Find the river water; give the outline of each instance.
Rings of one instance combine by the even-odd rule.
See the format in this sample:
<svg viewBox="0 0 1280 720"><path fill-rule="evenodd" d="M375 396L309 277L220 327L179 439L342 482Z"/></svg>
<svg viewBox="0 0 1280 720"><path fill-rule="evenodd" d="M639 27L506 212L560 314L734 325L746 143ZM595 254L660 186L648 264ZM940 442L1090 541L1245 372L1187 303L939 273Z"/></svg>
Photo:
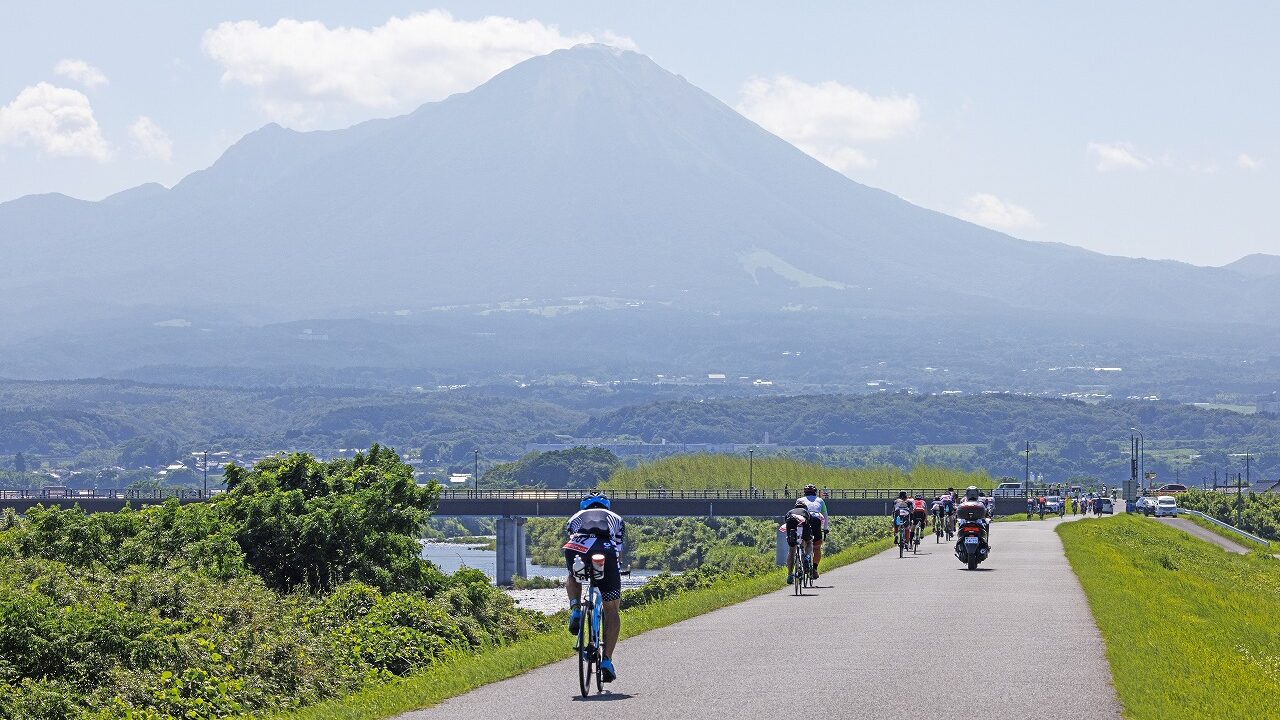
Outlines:
<svg viewBox="0 0 1280 720"><path fill-rule="evenodd" d="M482 571L492 580L496 575L496 551L484 549L480 546L471 546L458 544L422 541L422 557L429 560L444 572L452 573L464 566ZM546 613L553 613L567 606L567 596L562 588L547 589L507 590L520 606ZM563 579L566 574L565 566L541 566L526 560L527 576ZM630 575L623 577L623 589L639 587L660 571L633 569Z"/></svg>

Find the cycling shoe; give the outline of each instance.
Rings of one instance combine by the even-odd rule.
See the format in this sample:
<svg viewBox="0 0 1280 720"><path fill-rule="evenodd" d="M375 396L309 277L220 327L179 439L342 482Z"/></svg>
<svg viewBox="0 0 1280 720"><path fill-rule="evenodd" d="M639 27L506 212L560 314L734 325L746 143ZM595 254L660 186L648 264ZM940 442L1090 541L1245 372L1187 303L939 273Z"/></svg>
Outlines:
<svg viewBox="0 0 1280 720"><path fill-rule="evenodd" d="M794 583L795 577L794 579L794 574L790 573L787 576L786 583L789 585L793 583Z"/></svg>
<svg viewBox="0 0 1280 720"><path fill-rule="evenodd" d="M582 610L578 608L574 608L571 613L568 624L568 629L570 634L575 636L579 633L581 622L583 615Z"/></svg>
<svg viewBox="0 0 1280 720"><path fill-rule="evenodd" d="M601 681L607 683L613 682L617 677L615 669L611 659L607 658L603 658L600 663L599 669Z"/></svg>

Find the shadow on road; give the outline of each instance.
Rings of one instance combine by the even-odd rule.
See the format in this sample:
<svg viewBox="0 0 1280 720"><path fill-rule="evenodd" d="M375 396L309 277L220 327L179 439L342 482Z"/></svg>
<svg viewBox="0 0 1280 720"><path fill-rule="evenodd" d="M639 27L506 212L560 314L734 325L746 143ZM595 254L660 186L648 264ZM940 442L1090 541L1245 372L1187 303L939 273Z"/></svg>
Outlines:
<svg viewBox="0 0 1280 720"><path fill-rule="evenodd" d="M986 572L995 571L999 568L988 567L977 567L971 572ZM962 566L954 569L961 571L970 572L967 567Z"/></svg>
<svg viewBox="0 0 1280 720"><path fill-rule="evenodd" d="M573 701L578 702L601 702L616 701L632 699L633 695L625 693L615 693L606 691L605 693L601 694L592 695L586 698L584 698L579 694L573 696Z"/></svg>

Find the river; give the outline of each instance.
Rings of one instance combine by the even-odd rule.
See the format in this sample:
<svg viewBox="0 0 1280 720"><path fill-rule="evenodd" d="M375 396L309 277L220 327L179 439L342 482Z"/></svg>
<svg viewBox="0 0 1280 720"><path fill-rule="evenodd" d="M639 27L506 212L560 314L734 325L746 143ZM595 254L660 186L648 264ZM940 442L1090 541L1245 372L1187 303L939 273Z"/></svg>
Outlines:
<svg viewBox="0 0 1280 720"><path fill-rule="evenodd" d="M422 557L429 560L443 571L449 573L455 572L463 566L480 570L493 580L496 570L496 551L484 549L480 546L422 541ZM553 613L567 606L565 591L559 588L548 589L506 590L520 606L546 613ZM527 576L563 579L567 570L562 566L541 566L526 560ZM633 569L630 575L623 577L623 589L638 587L661 571Z"/></svg>

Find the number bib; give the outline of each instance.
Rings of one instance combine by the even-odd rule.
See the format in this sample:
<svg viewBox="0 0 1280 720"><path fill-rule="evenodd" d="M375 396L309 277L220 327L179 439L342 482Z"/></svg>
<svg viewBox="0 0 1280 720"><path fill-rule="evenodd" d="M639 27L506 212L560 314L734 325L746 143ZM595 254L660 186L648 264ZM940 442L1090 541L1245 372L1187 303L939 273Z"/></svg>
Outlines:
<svg viewBox="0 0 1280 720"><path fill-rule="evenodd" d="M587 553L594 544L596 539L594 536L575 536L563 545L563 549L581 553Z"/></svg>

